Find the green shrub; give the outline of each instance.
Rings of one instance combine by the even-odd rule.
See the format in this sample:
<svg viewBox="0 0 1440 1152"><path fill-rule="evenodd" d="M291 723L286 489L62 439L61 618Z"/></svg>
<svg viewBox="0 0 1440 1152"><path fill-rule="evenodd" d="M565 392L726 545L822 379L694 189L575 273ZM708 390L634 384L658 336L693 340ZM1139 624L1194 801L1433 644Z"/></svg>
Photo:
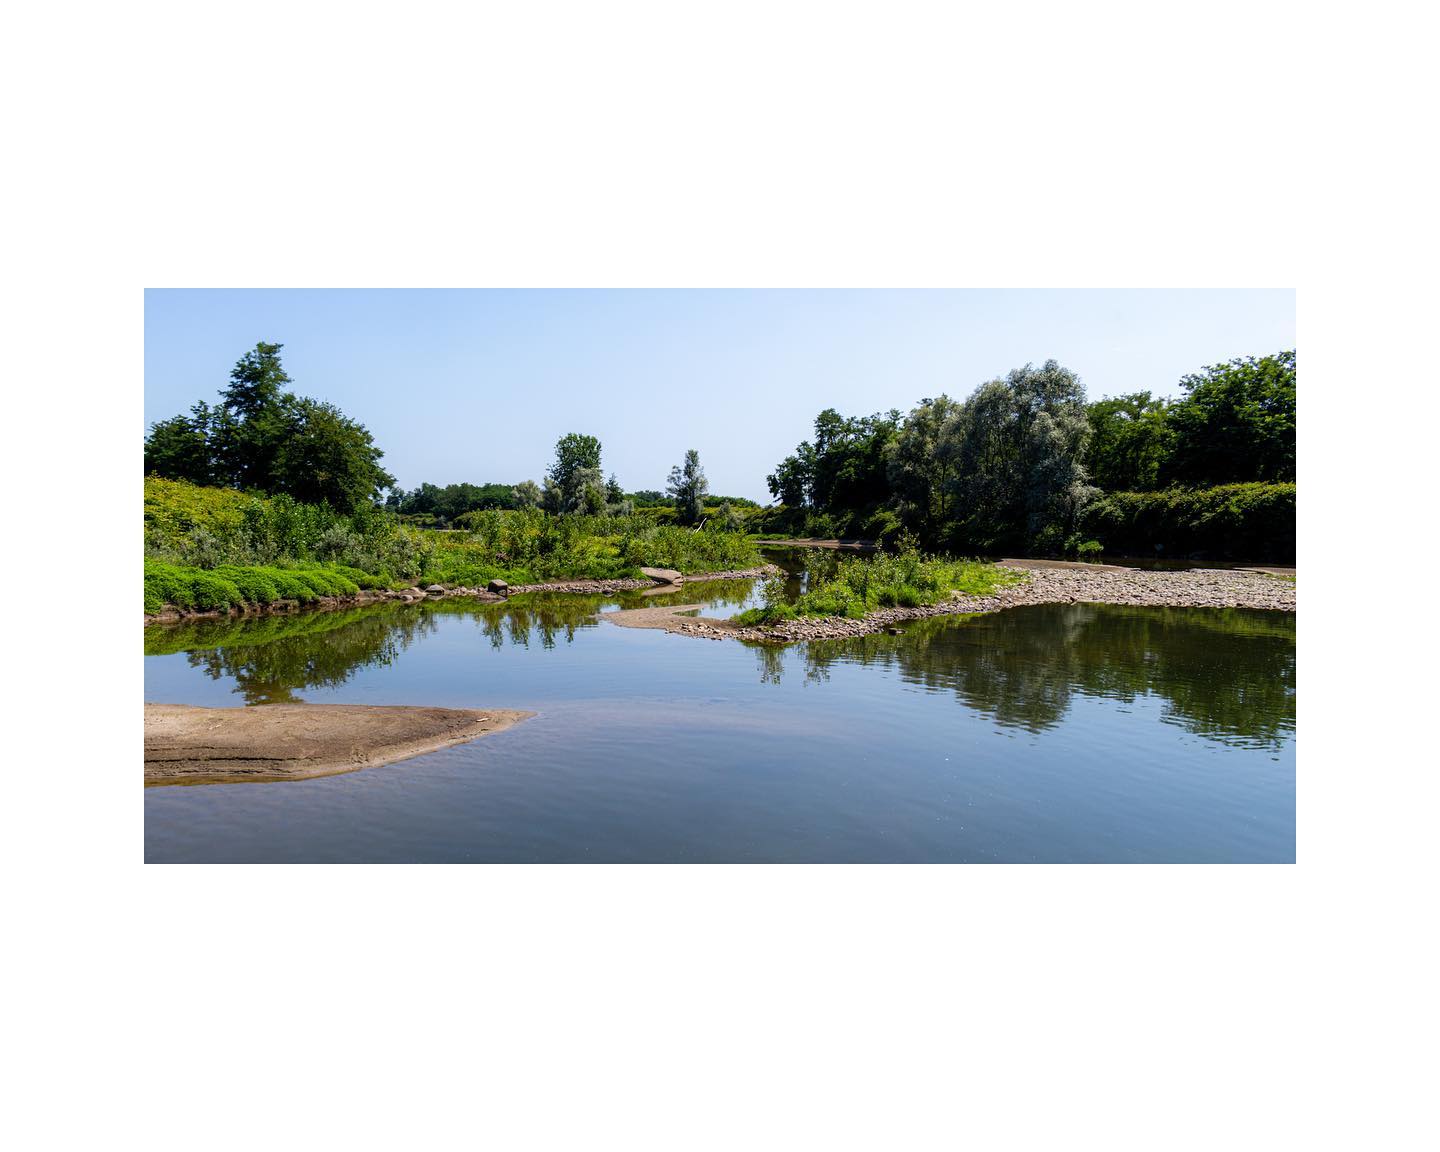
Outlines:
<svg viewBox="0 0 1440 1152"><path fill-rule="evenodd" d="M358 583L348 573L335 568L312 566L289 569L269 567L227 565L211 570L147 560L144 572L144 600L146 613L158 612L167 604L186 610L209 611L245 605L269 604L279 599L290 599L309 604L322 596L352 596L358 591Z"/></svg>
<svg viewBox="0 0 1440 1152"><path fill-rule="evenodd" d="M873 514L862 527L863 536L887 547L898 538L904 527L903 522L898 514L892 510L882 509Z"/></svg>
<svg viewBox="0 0 1440 1152"><path fill-rule="evenodd" d="M399 580L479 585L497 577L515 583L636 576L641 566L671 567L688 574L756 566L762 561L753 541L713 520L699 531L659 522L651 515L552 516L540 510L469 512L458 518L464 532L408 528L386 511L364 507L345 517L324 506L303 505L285 496L266 498L152 478L146 480L145 547L146 562L164 565L169 573L146 579L147 611L167 602L188 609L197 593L189 578L176 579L174 571L209 570L236 585L245 602L264 603L280 598L309 602L321 596L349 596L364 588L387 588ZM213 587L202 595L212 599L220 593Z"/></svg>
<svg viewBox="0 0 1440 1152"><path fill-rule="evenodd" d="M1098 561L1103 553L1102 545L1097 540L1085 540L1078 545L1077 554L1081 561Z"/></svg>
<svg viewBox="0 0 1440 1152"><path fill-rule="evenodd" d="M805 558L807 589L793 604L784 604L766 588L765 607L749 610L735 618L743 624L770 624L799 615L859 618L880 607L915 607L940 602L956 591L980 597L1024 578L990 563L926 556L908 548L897 553L848 558L825 550L814 550Z"/></svg>
<svg viewBox="0 0 1440 1152"><path fill-rule="evenodd" d="M228 580L235 585L246 602L260 604L268 604L281 597L268 571L262 568L231 566L222 566L214 570L216 574Z"/></svg>
<svg viewBox="0 0 1440 1152"><path fill-rule="evenodd" d="M358 586L352 581L335 571L318 568L302 568L290 570L292 575L319 596L330 597L350 596L358 592Z"/></svg>
<svg viewBox="0 0 1440 1152"><path fill-rule="evenodd" d="M244 603L245 599L237 586L232 582L212 572L197 569L189 577L194 606L201 610L209 611L225 609L233 605L238 606Z"/></svg>
<svg viewBox="0 0 1440 1152"><path fill-rule="evenodd" d="M1248 483L1193 490L1177 489L1146 493L1110 493L1088 507L1083 522L1084 531L1102 541L1109 554L1179 557L1198 556L1226 559L1294 563L1295 553L1295 483Z"/></svg>
<svg viewBox="0 0 1440 1152"><path fill-rule="evenodd" d="M160 563L146 563L144 573L144 602L146 612L158 611L167 603L183 609L213 611L243 604L245 599L239 588L231 581L214 572Z"/></svg>
<svg viewBox="0 0 1440 1152"><path fill-rule="evenodd" d="M279 597L304 603L311 603L319 596L311 585L301 580L294 572L278 569L271 569L268 574L276 587Z"/></svg>

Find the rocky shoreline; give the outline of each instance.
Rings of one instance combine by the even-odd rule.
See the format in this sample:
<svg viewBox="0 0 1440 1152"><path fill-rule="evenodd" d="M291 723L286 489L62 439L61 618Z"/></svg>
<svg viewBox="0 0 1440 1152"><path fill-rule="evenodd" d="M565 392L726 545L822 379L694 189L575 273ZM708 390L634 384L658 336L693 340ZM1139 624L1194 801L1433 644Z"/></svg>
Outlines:
<svg viewBox="0 0 1440 1152"><path fill-rule="evenodd" d="M660 629L680 635L781 644L864 635L886 630L912 620L948 615L988 613L1022 605L1068 603L1096 603L1137 606L1241 608L1295 612L1297 587L1292 579L1241 570L1197 570L1160 572L1136 570L1014 569L1025 577L1025 582L1001 589L989 596L975 597L954 593L948 602L912 608L883 608L860 619L801 618L774 625L744 627L729 620L678 615L702 606L680 605L603 613L602 618L622 626Z"/></svg>
<svg viewBox="0 0 1440 1152"><path fill-rule="evenodd" d="M601 595L655 588L656 582L649 578L619 578L536 583L508 586L503 594L478 587L434 584L394 590L383 589L363 590L353 596L323 597L307 604L294 600L279 600L266 604L248 604L225 610L187 611L168 604L162 612L144 614L144 625L200 619L217 619L293 613L299 611L327 611L385 602L412 603L427 600L461 597L499 604L512 595L537 592ZM781 571L776 566L768 564L754 568L684 576L684 581L695 582L726 579L750 579L767 577Z"/></svg>

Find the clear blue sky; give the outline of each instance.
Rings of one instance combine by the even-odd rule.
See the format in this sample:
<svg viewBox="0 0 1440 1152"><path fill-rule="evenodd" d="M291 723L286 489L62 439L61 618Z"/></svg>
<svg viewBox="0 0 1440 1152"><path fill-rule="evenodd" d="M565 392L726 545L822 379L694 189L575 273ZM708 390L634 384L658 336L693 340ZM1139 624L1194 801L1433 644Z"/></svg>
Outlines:
<svg viewBox="0 0 1440 1152"><path fill-rule="evenodd" d="M598 436L605 466L628 490L663 487L669 468L697 448L714 492L768 501L764 476L811 431L814 415L827 406L852 416L912 405L944 391L959 398L1013 367L1053 358L1080 374L1092 398L1144 389L1173 396L1181 376L1206 364L1295 347L1295 293L1284 290L560 290L147 290L145 425L215 398L235 361L258 341L279 342L296 392L334 403L369 428L399 484L540 480L559 436L572 431Z"/></svg>

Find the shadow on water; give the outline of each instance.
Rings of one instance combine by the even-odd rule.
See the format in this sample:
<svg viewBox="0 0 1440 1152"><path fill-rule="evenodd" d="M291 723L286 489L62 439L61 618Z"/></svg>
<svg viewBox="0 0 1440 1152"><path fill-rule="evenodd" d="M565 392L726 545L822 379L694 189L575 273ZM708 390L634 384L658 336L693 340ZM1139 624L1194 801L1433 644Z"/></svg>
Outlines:
<svg viewBox="0 0 1440 1152"><path fill-rule="evenodd" d="M1294 735L1296 695L1295 614L1230 609L1137 608L1077 604L1022 607L991 615L919 620L908 625L901 636L882 634L809 644L803 653L806 679L823 681L837 663L895 666L904 681L934 692L952 692L960 701L1003 725L1037 733L1060 725L1078 695L1131 702L1146 696L1165 701L1165 720L1203 738L1241 747L1277 748ZM780 648L755 645L762 681L778 683L785 671L786 657Z"/></svg>

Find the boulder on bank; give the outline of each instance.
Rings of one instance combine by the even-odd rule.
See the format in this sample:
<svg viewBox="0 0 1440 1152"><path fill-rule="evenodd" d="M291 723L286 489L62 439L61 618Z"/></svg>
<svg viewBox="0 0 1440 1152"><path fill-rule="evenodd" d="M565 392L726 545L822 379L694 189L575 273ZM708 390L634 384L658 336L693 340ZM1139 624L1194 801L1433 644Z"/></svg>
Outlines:
<svg viewBox="0 0 1440 1152"><path fill-rule="evenodd" d="M658 584L678 584L683 582L684 578L678 570L646 567L640 569L642 574Z"/></svg>
<svg viewBox="0 0 1440 1152"><path fill-rule="evenodd" d="M497 578L490 580L487 586L487 591L501 595L508 595L509 586L506 581Z"/></svg>
<svg viewBox="0 0 1440 1152"><path fill-rule="evenodd" d="M437 584L433 584L425 588L425 592L429 594L444 594L447 590L441 585Z"/></svg>

